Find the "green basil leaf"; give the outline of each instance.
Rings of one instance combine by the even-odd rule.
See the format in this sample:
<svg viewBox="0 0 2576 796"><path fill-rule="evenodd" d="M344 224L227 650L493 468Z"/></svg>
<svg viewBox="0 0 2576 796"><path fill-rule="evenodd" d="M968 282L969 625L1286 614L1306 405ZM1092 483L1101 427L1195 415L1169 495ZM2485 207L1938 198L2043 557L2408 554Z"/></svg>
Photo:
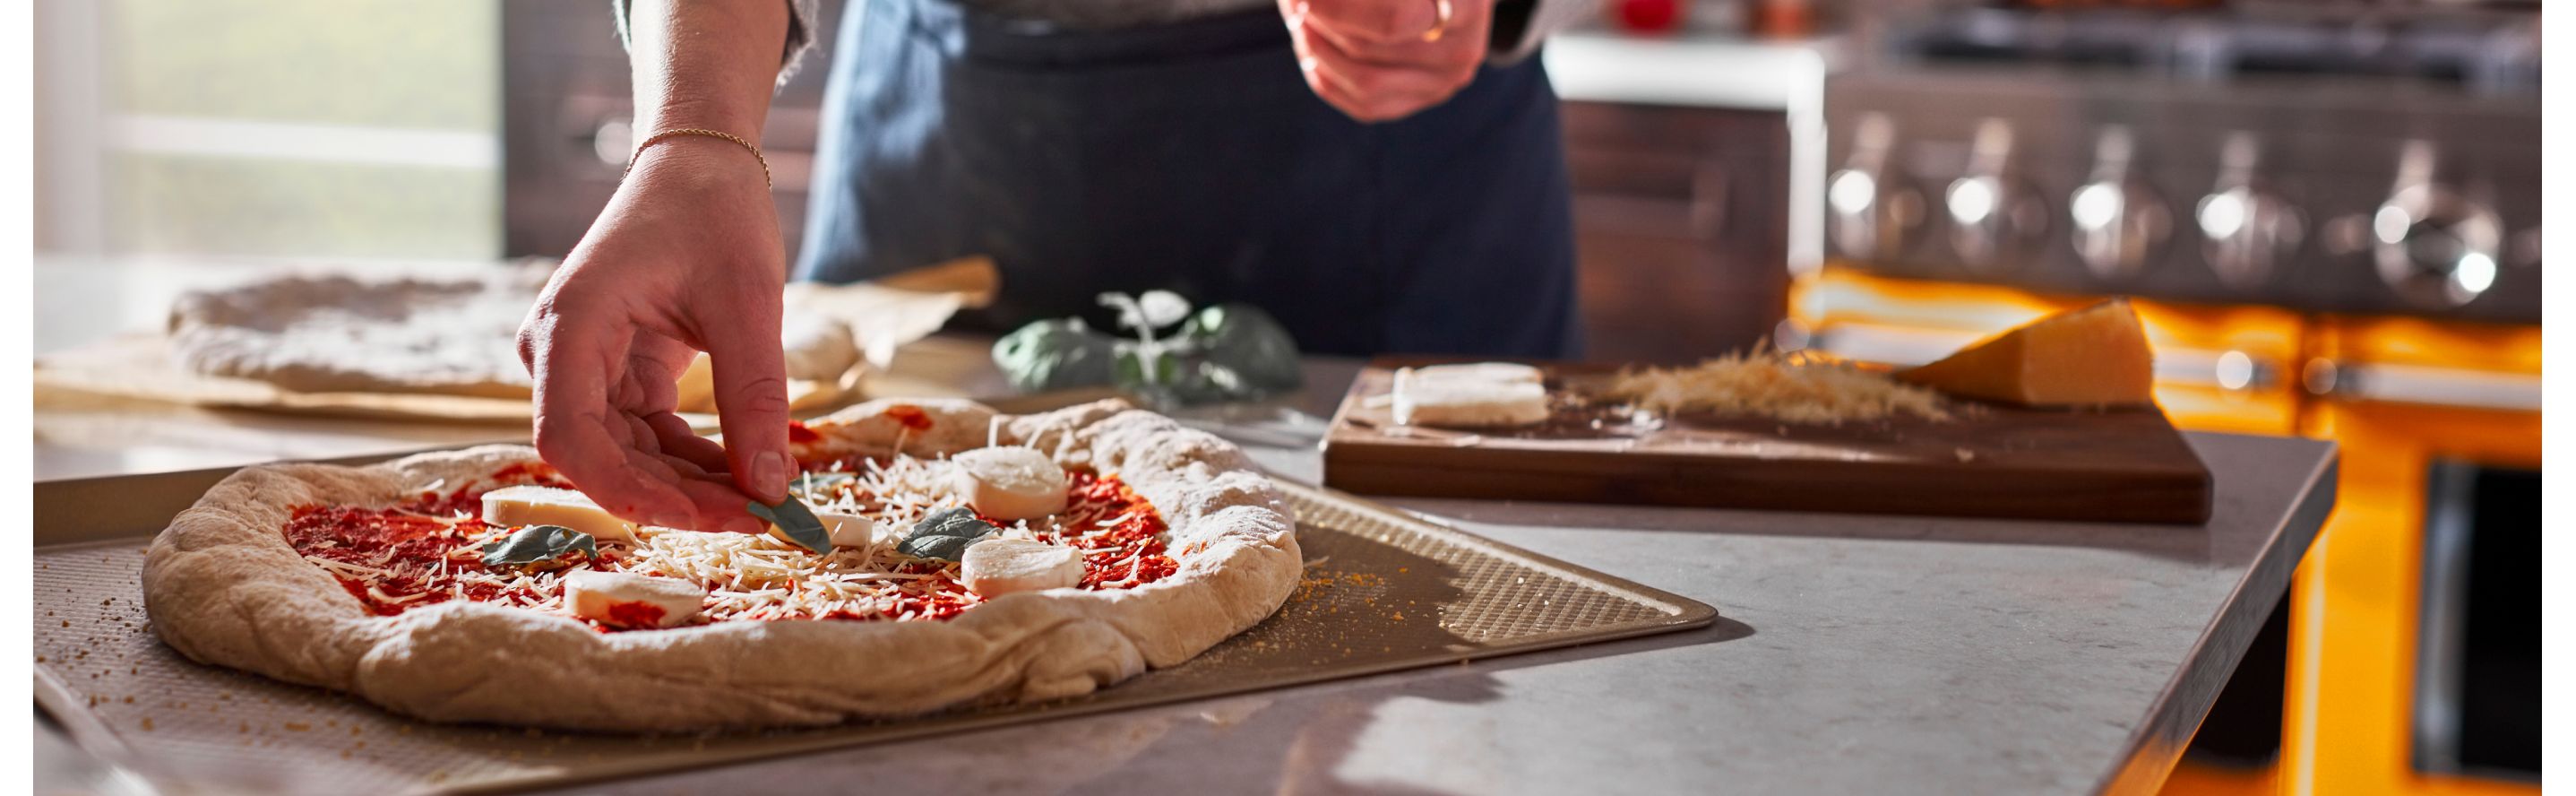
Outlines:
<svg viewBox="0 0 2576 796"><path fill-rule="evenodd" d="M828 553L832 548L828 533L820 520L799 500L792 496L773 507L750 501L746 510L777 527L795 544L816 553Z"/></svg>
<svg viewBox="0 0 2576 796"><path fill-rule="evenodd" d="M549 525L533 525L515 532L501 540L488 543L482 547L484 565L492 567L527 564L558 559L577 549L596 559L598 555L595 539L590 535L561 526Z"/></svg>
<svg viewBox="0 0 2576 796"><path fill-rule="evenodd" d="M922 519L897 547L897 551L913 557L960 561L966 547L999 531L997 527L977 517L970 508L953 507L932 514Z"/></svg>
<svg viewBox="0 0 2576 796"><path fill-rule="evenodd" d="M961 560L967 548L980 541L982 537L972 537L937 535L909 537L898 545L898 552L917 558L955 562Z"/></svg>
<svg viewBox="0 0 2576 796"><path fill-rule="evenodd" d="M993 360L1015 389L1032 392L1052 391L1114 384L1117 378L1114 369L1116 338L1088 328L1080 318L1036 321L1026 325L997 341L992 352Z"/></svg>

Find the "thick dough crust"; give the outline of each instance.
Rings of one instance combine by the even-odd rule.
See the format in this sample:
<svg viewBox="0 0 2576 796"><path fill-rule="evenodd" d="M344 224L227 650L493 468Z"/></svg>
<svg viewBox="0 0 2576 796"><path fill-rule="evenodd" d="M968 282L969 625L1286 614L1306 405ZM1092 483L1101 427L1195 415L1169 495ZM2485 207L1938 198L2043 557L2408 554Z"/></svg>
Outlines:
<svg viewBox="0 0 2576 796"><path fill-rule="evenodd" d="M398 712L436 721L482 721L586 730L651 731L829 724L856 718L907 716L962 704L1044 700L1084 694L1155 668L1178 664L1267 617L1283 603L1303 571L1289 507L1241 451L1211 435L1114 401L1002 420L1001 442L1033 441L1061 461L1119 475L1156 506L1170 524L1175 575L1128 590L1021 592L985 602L946 622L742 621L666 630L601 634L568 617L482 603L449 602L388 617L373 617L328 574L300 559L280 533L292 506L302 504L386 505L435 480L479 478L508 463L536 458L526 446L494 446L416 456L364 468L289 463L244 469L219 484L154 540L142 581L153 627L165 642L192 659L352 693ZM937 455L984 445L993 411L965 401L875 401L809 424L824 437L814 448L883 451L900 438L910 454ZM886 410L914 406L933 422L928 431L912 432Z"/></svg>

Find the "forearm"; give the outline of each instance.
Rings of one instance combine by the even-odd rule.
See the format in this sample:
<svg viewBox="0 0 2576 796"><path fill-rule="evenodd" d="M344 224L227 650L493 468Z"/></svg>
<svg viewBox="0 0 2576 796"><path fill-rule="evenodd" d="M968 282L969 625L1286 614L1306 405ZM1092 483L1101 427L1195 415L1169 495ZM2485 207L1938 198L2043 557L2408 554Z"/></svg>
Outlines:
<svg viewBox="0 0 2576 796"><path fill-rule="evenodd" d="M634 92L635 128L640 136L671 129L692 127L714 129L758 141L779 69L779 58L789 39L790 15L787 3L738 0L727 2L686 2L682 0L635 0L625 9Z"/></svg>

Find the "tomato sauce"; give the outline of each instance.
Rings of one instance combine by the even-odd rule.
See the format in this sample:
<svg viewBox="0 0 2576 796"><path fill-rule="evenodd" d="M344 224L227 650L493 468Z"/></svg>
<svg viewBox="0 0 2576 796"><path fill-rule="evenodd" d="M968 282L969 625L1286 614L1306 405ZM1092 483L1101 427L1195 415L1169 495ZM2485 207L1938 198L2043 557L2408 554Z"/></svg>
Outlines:
<svg viewBox="0 0 2576 796"><path fill-rule="evenodd" d="M385 508L306 505L294 507L283 535L300 555L395 574L371 579L324 567L375 616L394 616L410 609L457 599L492 601L503 597L503 588L490 583L458 581L461 574L487 571L475 540L494 530L479 519L482 494L506 486L532 484L569 488L570 484L544 464L513 464L486 478L445 491L425 491ZM1070 501L1064 516L1081 526L1112 518L1120 520L1108 528L1086 528L1070 533L1041 532L1041 539L1086 549L1081 589L1131 588L1170 577L1178 568L1168 551L1166 522L1144 497L1115 476L1076 471L1069 473ZM901 573L927 576L928 590L902 593L881 610L863 614L843 611L816 618L863 621L952 619L980 601L957 580L956 564L937 561L910 561L895 568ZM665 612L654 605L635 603L612 606L610 622L597 629L657 628ZM603 561L576 560L571 566L601 569L616 553L603 549Z"/></svg>
<svg viewBox="0 0 2576 796"><path fill-rule="evenodd" d="M895 404L884 410L882 415L916 432L931 430L935 421L920 407L908 404Z"/></svg>

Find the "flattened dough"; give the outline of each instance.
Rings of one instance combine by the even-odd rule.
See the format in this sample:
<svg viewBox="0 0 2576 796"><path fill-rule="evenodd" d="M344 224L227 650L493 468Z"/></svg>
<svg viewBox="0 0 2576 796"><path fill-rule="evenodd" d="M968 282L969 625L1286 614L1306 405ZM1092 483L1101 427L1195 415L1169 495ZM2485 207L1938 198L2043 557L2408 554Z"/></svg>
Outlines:
<svg viewBox="0 0 2576 796"><path fill-rule="evenodd" d="M516 348L516 332L540 294L552 269L538 264L461 271L457 276L362 279L344 275L289 275L224 289L190 292L175 302L168 320L172 355L183 369L203 375L251 379L302 392L441 393L503 398L530 398L533 386ZM860 361L859 345L848 325L830 317L796 314L784 319L780 337L790 380L835 384Z"/></svg>

